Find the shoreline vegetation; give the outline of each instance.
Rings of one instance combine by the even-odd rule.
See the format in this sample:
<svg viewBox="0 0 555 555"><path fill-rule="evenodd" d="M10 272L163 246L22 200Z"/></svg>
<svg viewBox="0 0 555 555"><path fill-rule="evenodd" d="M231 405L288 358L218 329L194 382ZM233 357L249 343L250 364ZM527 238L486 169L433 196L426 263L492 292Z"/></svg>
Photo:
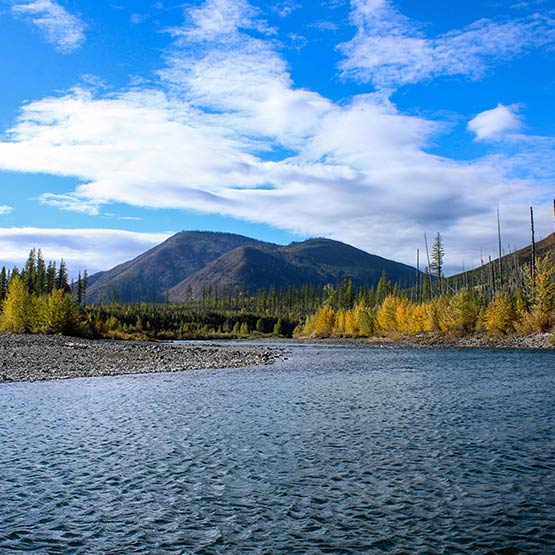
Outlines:
<svg viewBox="0 0 555 555"><path fill-rule="evenodd" d="M46 265L39 250L33 248L23 270L0 271L0 332L3 346L21 345L21 353L9 349L0 356L1 374L0 381L11 379L6 372L11 367L23 372L41 363L41 353L34 346L41 343L46 350L55 345L63 347L59 357L65 361L60 369L56 369L54 353L44 368L42 380L51 372L57 377L65 377L65 366L78 375L80 363L90 366L79 354L98 352L100 363L94 372L123 373L147 371L169 371L189 368L187 360L197 354L191 351L169 360L167 367L151 355L161 349L175 354L168 345L153 347L153 341L198 339L211 340L245 339L258 340L289 338L312 341L327 339L334 341L350 340L376 346L525 348L555 348L555 265L551 256L536 258L533 265L525 265L499 279L454 282L440 273L433 280L429 274L415 289L401 290L383 274L375 286L355 285L347 275L341 283L318 288L309 285L298 288L260 290L255 294L244 291L218 291L218 287L208 287L206 294L187 303L128 303L86 304L87 274L80 275L77 284L69 284L64 263ZM212 366L212 355L198 367L244 366L252 363L250 358L224 359ZM37 334L46 338L23 340L21 334ZM73 341L76 347L56 336L83 337ZM123 366L119 371L116 363L120 354ZM105 362L112 355L114 364ZM107 340L128 340L120 343Z"/></svg>

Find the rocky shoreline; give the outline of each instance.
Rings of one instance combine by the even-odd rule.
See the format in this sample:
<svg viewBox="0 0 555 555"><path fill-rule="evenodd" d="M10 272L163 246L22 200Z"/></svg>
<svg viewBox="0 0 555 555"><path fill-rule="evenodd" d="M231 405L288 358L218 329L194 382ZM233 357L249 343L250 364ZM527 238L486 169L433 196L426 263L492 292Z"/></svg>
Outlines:
<svg viewBox="0 0 555 555"><path fill-rule="evenodd" d="M325 339L314 339L272 340L273 346L263 346L263 341L256 347L236 343L232 345L198 345L155 342L105 340L91 340L74 337L0 334L0 383L23 382L142 373L173 372L191 370L246 367L271 364L285 352L288 343L358 344L373 347L463 348L527 349L555 349L552 334L542 333L525 336L509 336L496 338L487 336L450 337L429 333L409 337L387 338L381 337L350 339L333 338ZM281 344L285 349L276 348L275 343Z"/></svg>
<svg viewBox="0 0 555 555"><path fill-rule="evenodd" d="M500 336L496 337L485 335L477 335L458 337L448 336L433 332L429 332L408 336L397 336L379 337L379 336L355 338L300 338L295 340L302 343L329 344L350 344L363 345L371 347L449 348L471 348L494 349L536 349L555 350L555 341L551 333L537 333L523 336L519 335Z"/></svg>
<svg viewBox="0 0 555 555"><path fill-rule="evenodd" d="M548 333L538 333L527 335L514 335L494 337L486 335L476 335L465 337L451 337L438 334L429 333L416 335L408 339L409 344L413 346L433 347L472 348L505 349L555 349L555 345L552 334Z"/></svg>
<svg viewBox="0 0 555 555"><path fill-rule="evenodd" d="M37 381L83 377L109 376L125 374L169 372L204 369L233 368L271 364L281 354L278 349L266 347L221 346L209 345L203 346L179 344L130 341L94 340L70 337L30 335L12 335L0 334L0 383Z"/></svg>

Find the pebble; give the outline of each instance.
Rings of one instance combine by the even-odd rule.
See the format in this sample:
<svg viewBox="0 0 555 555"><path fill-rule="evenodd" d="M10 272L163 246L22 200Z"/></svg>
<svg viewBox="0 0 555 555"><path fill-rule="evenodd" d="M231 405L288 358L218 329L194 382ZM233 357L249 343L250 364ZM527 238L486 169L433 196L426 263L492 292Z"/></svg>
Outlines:
<svg viewBox="0 0 555 555"><path fill-rule="evenodd" d="M204 347L167 343L103 340L91 340L72 337L6 334L0 334L0 382L20 382L139 373L170 372L189 370L228 368L265 365L273 363L280 355L280 349L212 345Z"/></svg>

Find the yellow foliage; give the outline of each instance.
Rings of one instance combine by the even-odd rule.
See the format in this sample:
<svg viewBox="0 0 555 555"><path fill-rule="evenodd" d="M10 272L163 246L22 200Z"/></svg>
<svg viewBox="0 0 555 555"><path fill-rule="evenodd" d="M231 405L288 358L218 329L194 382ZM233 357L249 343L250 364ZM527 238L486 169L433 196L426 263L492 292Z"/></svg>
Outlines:
<svg viewBox="0 0 555 555"><path fill-rule="evenodd" d="M354 337L358 336L360 331L358 325L357 319L355 317L355 313L354 308L347 311L345 315L345 335L347 336Z"/></svg>
<svg viewBox="0 0 555 555"><path fill-rule="evenodd" d="M319 309L315 316L313 331L312 336L321 337L330 337L333 331L335 323L335 313L332 307L326 305Z"/></svg>
<svg viewBox="0 0 555 555"><path fill-rule="evenodd" d="M514 325L517 315L513 300L507 293L499 292L495 296L483 314L483 320L482 324L486 331L492 335L502 335L509 334L514 331Z"/></svg>
<svg viewBox="0 0 555 555"><path fill-rule="evenodd" d="M460 290L453 296L449 298L445 297L441 300L438 306L437 313L440 331L453 335L463 335L471 333L475 331L476 325L480 312L480 306L478 301L473 294L465 290Z"/></svg>
<svg viewBox="0 0 555 555"><path fill-rule="evenodd" d="M525 290L529 303L529 313L523 312L516 327L523 333L539 332L548 331L555 323L555 266L549 258L546 257L537 259L535 267L534 278L529 270L524 271Z"/></svg>
<svg viewBox="0 0 555 555"><path fill-rule="evenodd" d="M46 295L42 295L38 300L37 308L38 322L38 331L42 333L51 334L78 334L83 332L83 325L80 311L78 306L70 295L60 289L56 289Z"/></svg>
<svg viewBox="0 0 555 555"><path fill-rule="evenodd" d="M428 308L429 308L427 303L420 303L422 304L415 305L412 312L412 328L415 333L426 331L432 331L428 327L429 318L428 317Z"/></svg>
<svg viewBox="0 0 555 555"><path fill-rule="evenodd" d="M515 323L515 327L518 332L523 335L547 331L552 327L554 319L554 314L546 312L534 306L530 311L524 311L520 313L520 316Z"/></svg>
<svg viewBox="0 0 555 555"><path fill-rule="evenodd" d="M35 300L19 276L14 276L10 281L5 299L2 306L3 308L0 318L0 331L6 333L28 333L34 331L36 323L34 306Z"/></svg>
<svg viewBox="0 0 555 555"><path fill-rule="evenodd" d="M359 335L364 336L369 336L374 332L373 325L373 319L371 311L372 309L365 306L364 302L360 302L356 304L353 310L353 317L356 323Z"/></svg>
<svg viewBox="0 0 555 555"><path fill-rule="evenodd" d="M346 310L339 310L335 316L334 323L332 331L333 335L340 336L345 335L346 323Z"/></svg>
<svg viewBox="0 0 555 555"><path fill-rule="evenodd" d="M396 331L403 334L408 335L415 333L413 323L413 319L414 305L404 298L398 305L395 311Z"/></svg>
<svg viewBox="0 0 555 555"><path fill-rule="evenodd" d="M385 334L398 331L397 328L397 322L396 317L397 309L401 303L401 300L397 297L391 294L386 296L386 297L378 309L376 316L376 326L379 331Z"/></svg>

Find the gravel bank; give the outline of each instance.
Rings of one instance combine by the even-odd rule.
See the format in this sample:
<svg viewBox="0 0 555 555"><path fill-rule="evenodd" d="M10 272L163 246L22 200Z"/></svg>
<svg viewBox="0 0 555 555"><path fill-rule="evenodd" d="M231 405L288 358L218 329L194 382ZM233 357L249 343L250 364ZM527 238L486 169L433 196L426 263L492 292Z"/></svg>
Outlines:
<svg viewBox="0 0 555 555"><path fill-rule="evenodd" d="M240 367L271 364L280 354L279 350L268 348L213 346L215 345L196 346L162 343L102 340L88 340L80 338L53 336L23 335L10 335L0 334L0 383L7 382L33 381L141 373L170 372L199 369L234 368Z"/></svg>
<svg viewBox="0 0 555 555"><path fill-rule="evenodd" d="M320 344L350 344L365 345L373 347L408 347L451 348L476 348L499 349L548 349L555 350L555 341L551 333L537 333L525 336L515 335L496 337L484 335L476 335L465 337L457 337L445 336L438 333L422 333L412 336L382 337L358 338L328 338L324 339L310 338L302 338L295 340L298 342Z"/></svg>

